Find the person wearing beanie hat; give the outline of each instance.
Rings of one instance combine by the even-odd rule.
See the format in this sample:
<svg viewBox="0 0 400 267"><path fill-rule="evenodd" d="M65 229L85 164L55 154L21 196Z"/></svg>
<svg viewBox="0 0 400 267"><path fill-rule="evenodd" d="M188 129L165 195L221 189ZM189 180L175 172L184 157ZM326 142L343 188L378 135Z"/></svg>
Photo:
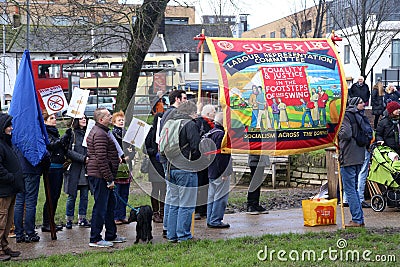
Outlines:
<svg viewBox="0 0 400 267"><path fill-rule="evenodd" d="M340 170L343 183L343 189L346 196L352 218L351 221L344 227L365 227L362 207L363 197L360 199L364 192L365 184L360 178L366 178L362 171L363 170L368 170L368 161L365 159L369 158L370 154L367 149L369 143L361 145L357 142L356 137L360 134L367 134L370 141L372 138L372 128L367 117L364 115L364 101L359 97L353 97L349 100L349 104L346 109L344 118L338 134L339 146L339 154ZM357 187L357 184L362 184L361 187Z"/></svg>
<svg viewBox="0 0 400 267"><path fill-rule="evenodd" d="M349 99L349 106L356 106L361 103L363 103L362 99L359 97L353 97Z"/></svg>
<svg viewBox="0 0 400 267"><path fill-rule="evenodd" d="M12 250L8 245L8 236L13 222L15 201L17 193L23 192L24 188L24 181L21 167L16 150L13 146L11 141L12 123L12 117L9 115L0 113L0 126L1 130L0 137L0 205L1 209L0 216L0 238L1 242L0 249L0 261L6 261L11 259L11 257L16 257L20 256L21 252Z"/></svg>
<svg viewBox="0 0 400 267"><path fill-rule="evenodd" d="M400 154L399 131L400 104L396 101L392 101L387 104L386 109L383 114L384 116L378 123L376 130L376 140L378 144L384 144L388 146L394 150L398 154Z"/></svg>
<svg viewBox="0 0 400 267"><path fill-rule="evenodd" d="M400 109L400 103L399 103L395 101L392 101L388 103L386 107L386 109L389 115L392 114L393 114L393 112Z"/></svg>

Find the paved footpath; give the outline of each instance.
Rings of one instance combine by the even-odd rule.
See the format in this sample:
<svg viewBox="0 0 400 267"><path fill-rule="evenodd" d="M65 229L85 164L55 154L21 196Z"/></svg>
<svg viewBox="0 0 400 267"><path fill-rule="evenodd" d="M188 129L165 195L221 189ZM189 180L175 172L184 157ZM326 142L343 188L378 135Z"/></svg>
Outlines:
<svg viewBox="0 0 400 267"><path fill-rule="evenodd" d="M225 215L225 221L232 226L228 229L213 229L207 228L205 220L195 221L195 238L215 240L233 238L247 236L260 236L266 234L299 233L329 231L335 231L342 228L340 210L338 205L337 214L337 225L328 226L308 227L303 226L303 217L301 209L292 209L276 211L270 211L269 214L255 215L249 215L245 213L237 213ZM51 240L50 233L42 233L38 230L41 240L36 243L15 243L15 239L10 238L10 244L13 249L21 250L22 254L17 260L30 259L57 254L65 254L70 253L75 254L87 251L103 250L107 251L119 249L132 246L135 240L136 233L135 229L136 223L118 226L118 234L127 237L127 243L115 244L113 248L93 248L88 246L90 229L75 226L70 230L65 229L57 234L57 240ZM399 213L397 209L386 208L383 212L375 212L371 209L364 209L366 227L382 228L387 227L394 227L398 226L398 221ZM153 243L167 242L161 237L162 229L162 224L153 223ZM345 207L345 214L346 222L350 220L349 209Z"/></svg>

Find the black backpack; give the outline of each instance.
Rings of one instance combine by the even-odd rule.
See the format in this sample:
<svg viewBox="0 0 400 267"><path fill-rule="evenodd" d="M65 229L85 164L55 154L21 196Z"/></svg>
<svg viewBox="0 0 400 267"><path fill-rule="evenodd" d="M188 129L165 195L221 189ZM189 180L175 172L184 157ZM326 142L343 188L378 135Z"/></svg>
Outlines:
<svg viewBox="0 0 400 267"><path fill-rule="evenodd" d="M362 128L360 124L357 120L355 116L355 114L351 113L347 112L349 113L346 113L347 116L350 121L351 125L356 125L358 126L358 130L356 135L353 130L352 132L352 136L356 141L357 145L361 147L365 147L369 145L370 143L369 133L367 132L363 129Z"/></svg>

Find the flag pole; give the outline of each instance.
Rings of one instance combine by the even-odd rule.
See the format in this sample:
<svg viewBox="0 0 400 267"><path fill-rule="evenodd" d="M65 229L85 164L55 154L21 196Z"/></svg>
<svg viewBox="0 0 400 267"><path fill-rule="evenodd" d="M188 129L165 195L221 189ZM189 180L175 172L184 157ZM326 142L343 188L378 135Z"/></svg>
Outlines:
<svg viewBox="0 0 400 267"><path fill-rule="evenodd" d="M194 36L194 40L198 40L199 42L197 49L197 53L200 47L199 60L199 74L198 93L198 99L197 103L199 104L202 102L201 99L202 81L203 71L204 53L204 47L205 35L205 31L206 30L202 29L201 34L195 37Z"/></svg>

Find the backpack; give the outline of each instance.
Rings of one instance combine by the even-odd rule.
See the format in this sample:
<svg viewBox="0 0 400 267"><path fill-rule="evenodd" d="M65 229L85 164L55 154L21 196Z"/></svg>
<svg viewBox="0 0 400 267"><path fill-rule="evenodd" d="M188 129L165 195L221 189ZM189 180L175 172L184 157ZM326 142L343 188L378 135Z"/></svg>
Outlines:
<svg viewBox="0 0 400 267"><path fill-rule="evenodd" d="M208 163L210 163L214 160L215 156L215 155L220 153L220 149L217 149L215 142L211 139L211 137L214 133L219 132L224 132L220 129L218 129L214 128L202 136L199 145L199 150L204 158Z"/></svg>
<svg viewBox="0 0 400 267"><path fill-rule="evenodd" d="M352 136L356 141L357 145L361 147L365 147L370 144L370 140L368 132L367 132L364 130L356 119L355 115L351 113L351 114L351 115L346 116L349 118L351 125L356 125L358 126L358 130L356 135L355 135L353 130ZM346 113L346 114L350 114L350 113Z"/></svg>
<svg viewBox="0 0 400 267"><path fill-rule="evenodd" d="M182 148L179 145L179 135L180 131L186 123L190 121L190 119L179 119L175 120L171 119L166 121L162 129L160 134L159 151L161 155L166 157L169 159L177 158L176 157L181 154L181 149L187 146L189 144L185 144Z"/></svg>

